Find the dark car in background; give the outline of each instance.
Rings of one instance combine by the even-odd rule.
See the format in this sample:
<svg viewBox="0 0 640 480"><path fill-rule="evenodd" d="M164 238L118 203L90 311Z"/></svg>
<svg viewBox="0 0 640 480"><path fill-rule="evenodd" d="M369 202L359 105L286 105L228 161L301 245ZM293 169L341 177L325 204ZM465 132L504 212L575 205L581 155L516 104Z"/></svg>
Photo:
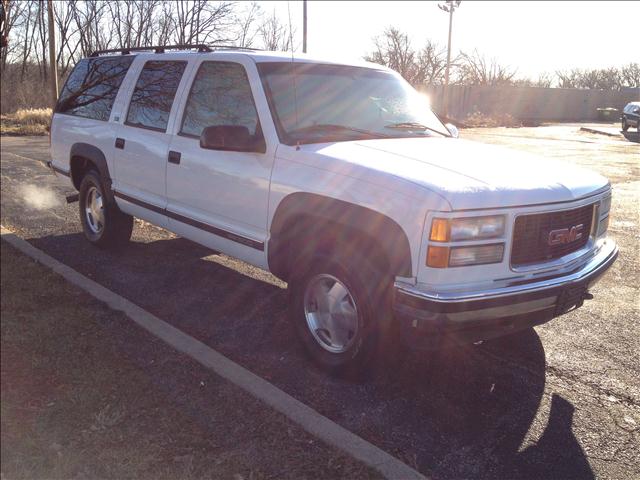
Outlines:
<svg viewBox="0 0 640 480"><path fill-rule="evenodd" d="M640 102L629 102L623 110L621 122L622 130L627 131L631 127L635 127L640 133Z"/></svg>

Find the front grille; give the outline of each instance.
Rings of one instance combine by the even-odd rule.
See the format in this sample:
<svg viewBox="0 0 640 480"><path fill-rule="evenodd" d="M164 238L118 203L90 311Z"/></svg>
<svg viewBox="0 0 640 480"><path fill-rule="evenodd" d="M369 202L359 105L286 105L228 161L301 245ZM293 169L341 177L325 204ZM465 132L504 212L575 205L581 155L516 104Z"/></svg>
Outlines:
<svg viewBox="0 0 640 480"><path fill-rule="evenodd" d="M594 205L593 204L575 209L529 215L523 215L516 218L514 228L511 259L511 265L516 266L537 263L559 258L580 249L588 242L593 218ZM549 234L552 230L570 228L580 224L584 225L582 232L582 237L576 240L551 246L548 244Z"/></svg>

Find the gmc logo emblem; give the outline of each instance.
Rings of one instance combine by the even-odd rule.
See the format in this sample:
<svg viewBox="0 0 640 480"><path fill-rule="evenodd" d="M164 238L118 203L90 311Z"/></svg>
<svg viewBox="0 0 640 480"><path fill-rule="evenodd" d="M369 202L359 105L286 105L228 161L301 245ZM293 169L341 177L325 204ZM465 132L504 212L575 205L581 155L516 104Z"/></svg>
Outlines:
<svg viewBox="0 0 640 480"><path fill-rule="evenodd" d="M553 246L562 244L566 244L582 238L584 225L580 224L570 228L558 229L550 231L549 233L547 242L549 246Z"/></svg>

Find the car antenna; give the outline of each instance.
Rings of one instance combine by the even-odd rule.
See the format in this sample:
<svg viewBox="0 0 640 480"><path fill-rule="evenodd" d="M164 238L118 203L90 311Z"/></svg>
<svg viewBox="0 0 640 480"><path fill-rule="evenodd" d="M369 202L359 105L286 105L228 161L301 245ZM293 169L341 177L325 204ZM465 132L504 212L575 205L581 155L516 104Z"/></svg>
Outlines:
<svg viewBox="0 0 640 480"><path fill-rule="evenodd" d="M298 113L297 94L296 69L294 60L293 37L291 17L290 10L290 3L291 2L287 1L287 5L289 26L289 37L291 53L291 63L293 75L294 97L294 103L295 119L296 129L298 129L299 123ZM296 150L300 150L300 143L298 139L296 142Z"/></svg>

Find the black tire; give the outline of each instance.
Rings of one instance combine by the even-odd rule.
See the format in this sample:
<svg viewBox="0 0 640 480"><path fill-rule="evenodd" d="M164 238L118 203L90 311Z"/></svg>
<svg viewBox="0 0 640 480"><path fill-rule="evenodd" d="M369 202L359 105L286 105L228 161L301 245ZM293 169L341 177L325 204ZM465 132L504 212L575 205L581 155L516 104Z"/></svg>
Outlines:
<svg viewBox="0 0 640 480"><path fill-rule="evenodd" d="M86 173L81 182L79 193L79 213L84 234L88 241L101 248L110 249L117 249L122 247L130 240L133 228L133 217L121 212L113 200L109 201L105 193L105 188L99 173L94 170L90 170ZM91 221L87 212L88 195L95 195L96 191L100 195L102 202L102 222L96 222L93 216ZM97 229L91 225L92 221L103 227Z"/></svg>
<svg viewBox="0 0 640 480"><path fill-rule="evenodd" d="M621 124L622 131L626 132L629 128L629 126L626 121L626 117L625 119L623 116Z"/></svg>
<svg viewBox="0 0 640 480"><path fill-rule="evenodd" d="M307 352L317 365L333 374L352 377L360 376L371 362L374 353L380 353L383 344L382 339L390 335L391 316L391 281L382 273L377 271L372 263L356 255L351 255L348 259L341 255L319 254L306 260L300 259L294 263L296 270L289 282L289 316ZM327 350L311 331L305 313L305 293L309 284L320 275L328 275L336 278L346 287L354 302L357 313L357 331L352 338L350 346L344 352L334 353Z"/></svg>

